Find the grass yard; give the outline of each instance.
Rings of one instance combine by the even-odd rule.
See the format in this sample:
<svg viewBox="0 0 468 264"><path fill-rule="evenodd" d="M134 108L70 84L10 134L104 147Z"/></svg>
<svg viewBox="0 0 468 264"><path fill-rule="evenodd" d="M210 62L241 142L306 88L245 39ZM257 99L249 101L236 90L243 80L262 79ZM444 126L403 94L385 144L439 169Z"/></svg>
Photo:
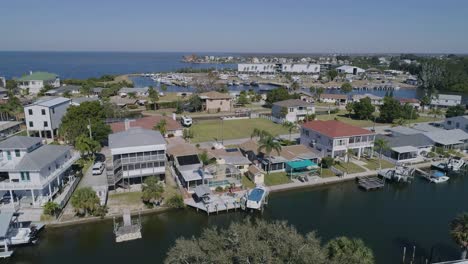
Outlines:
<svg viewBox="0 0 468 264"><path fill-rule="evenodd" d="M196 122L192 127L194 134L193 143L212 141L215 139L230 139L249 138L254 128L266 130L267 131L274 135L285 134L289 133L287 129L267 119L260 118L256 119L245 119L224 121L218 120L205 120Z"/></svg>
<svg viewBox="0 0 468 264"><path fill-rule="evenodd" d="M351 125L362 127L369 127L373 126L373 121L371 120L361 120L349 118L347 112L345 111L340 111L339 113L335 114L331 114L317 115L317 119L320 120L333 120L336 118L338 120ZM377 123L374 125L378 126L381 125L385 125L387 124Z"/></svg>
<svg viewBox="0 0 468 264"><path fill-rule="evenodd" d="M126 192L110 194L108 200L109 198L109 203L123 205L130 205L141 204L142 202L141 198L142 196L142 192Z"/></svg>
<svg viewBox="0 0 468 264"><path fill-rule="evenodd" d="M285 172L279 172L277 173L272 173L268 175L265 175L265 185L268 186L278 185L292 182Z"/></svg>
<svg viewBox="0 0 468 264"><path fill-rule="evenodd" d="M346 172L349 174L364 172L366 170L357 165L352 162L341 162L338 164L332 165L336 168L342 171L342 172Z"/></svg>
<svg viewBox="0 0 468 264"><path fill-rule="evenodd" d="M371 170L378 170L379 168L379 159L372 159L366 160L368 159L363 159L361 160L367 163L367 164L363 166ZM382 159L381 162L382 169L390 168L395 167L393 164L387 161Z"/></svg>
<svg viewBox="0 0 468 264"><path fill-rule="evenodd" d="M255 186L255 184L245 175L243 175L242 178L242 183L243 187L248 188L254 188Z"/></svg>
<svg viewBox="0 0 468 264"><path fill-rule="evenodd" d="M322 171L322 175L321 173L320 177L325 178L330 177L334 177L336 176L334 172L331 169L327 168L323 168Z"/></svg>

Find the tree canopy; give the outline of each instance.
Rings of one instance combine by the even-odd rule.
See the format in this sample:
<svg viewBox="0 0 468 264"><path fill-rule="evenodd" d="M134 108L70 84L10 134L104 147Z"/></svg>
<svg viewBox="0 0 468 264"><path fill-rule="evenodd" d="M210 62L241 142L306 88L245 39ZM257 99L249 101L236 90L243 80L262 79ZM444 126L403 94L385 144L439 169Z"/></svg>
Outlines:
<svg viewBox="0 0 468 264"><path fill-rule="evenodd" d="M99 209L100 205L99 199L95 191L90 187L84 187L76 190L73 195L71 199L71 203L75 210L78 215L84 216L88 214L95 215Z"/></svg>
<svg viewBox="0 0 468 264"><path fill-rule="evenodd" d="M464 107L460 105L455 105L457 106L452 106L448 107L446 112L445 115L448 118L457 116L461 116L465 114L465 107Z"/></svg>
<svg viewBox="0 0 468 264"><path fill-rule="evenodd" d="M271 107L275 102L281 101L289 99L298 99L300 95L296 94L289 94L288 90L285 88L281 87L271 91L267 94L266 105L267 107Z"/></svg>
<svg viewBox="0 0 468 264"><path fill-rule="evenodd" d="M352 103L352 109L357 117L357 118L362 119L371 119L373 116L374 111L375 113L375 107L372 103L370 97L366 97L361 99L359 100L361 101ZM349 112L348 106L347 104L346 108Z"/></svg>
<svg viewBox="0 0 468 264"><path fill-rule="evenodd" d="M371 264L375 262L372 250L365 246L364 242L360 239L352 239L345 237L339 237L334 239L327 243L326 248L328 258L332 264Z"/></svg>
<svg viewBox="0 0 468 264"><path fill-rule="evenodd" d="M342 87L340 88L342 93L346 93L346 94L351 92L353 88L351 84L348 82L344 83L340 86Z"/></svg>

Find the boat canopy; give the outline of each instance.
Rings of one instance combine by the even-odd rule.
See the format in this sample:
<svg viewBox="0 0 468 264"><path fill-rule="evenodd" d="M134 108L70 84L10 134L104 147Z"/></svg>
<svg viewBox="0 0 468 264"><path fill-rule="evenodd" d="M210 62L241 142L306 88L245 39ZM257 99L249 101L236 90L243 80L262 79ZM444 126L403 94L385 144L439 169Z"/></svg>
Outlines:
<svg viewBox="0 0 468 264"><path fill-rule="evenodd" d="M12 218L14 214L13 212L1 212L0 215L0 238L5 238L9 229L9 228L11 221Z"/></svg>
<svg viewBox="0 0 468 264"><path fill-rule="evenodd" d="M287 167L289 167L289 169L297 170L301 170L310 169L318 167L318 165L310 160L298 160L294 161L286 162Z"/></svg>

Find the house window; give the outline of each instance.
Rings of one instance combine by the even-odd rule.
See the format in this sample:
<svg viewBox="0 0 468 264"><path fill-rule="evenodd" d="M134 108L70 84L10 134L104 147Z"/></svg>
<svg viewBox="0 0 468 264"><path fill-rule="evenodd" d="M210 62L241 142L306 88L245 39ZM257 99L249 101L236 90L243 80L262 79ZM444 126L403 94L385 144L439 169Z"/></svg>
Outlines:
<svg viewBox="0 0 468 264"><path fill-rule="evenodd" d="M306 130L305 131L306 136L309 136L309 132L310 131Z"/></svg>
<svg viewBox="0 0 468 264"><path fill-rule="evenodd" d="M7 153L7 160L11 160L11 151L8 150L6 153Z"/></svg>
<svg viewBox="0 0 468 264"><path fill-rule="evenodd" d="M15 155L16 157L20 157L20 150L15 150Z"/></svg>
<svg viewBox="0 0 468 264"><path fill-rule="evenodd" d="M44 121L44 127L48 127L48 122L46 121Z"/></svg>
<svg viewBox="0 0 468 264"><path fill-rule="evenodd" d="M355 141L354 137L350 137L349 140L350 145L351 144L355 142Z"/></svg>
<svg viewBox="0 0 468 264"><path fill-rule="evenodd" d="M32 109L28 109L28 111L29 115L33 115L33 110Z"/></svg>
<svg viewBox="0 0 468 264"><path fill-rule="evenodd" d="M448 120L447 123L449 125L453 124L452 123L452 121Z"/></svg>
<svg viewBox="0 0 468 264"><path fill-rule="evenodd" d="M29 121L29 126L32 127L33 127L33 122L31 121Z"/></svg>
<svg viewBox="0 0 468 264"><path fill-rule="evenodd" d="M456 124L456 128L459 128L460 127L460 123L458 121Z"/></svg>
<svg viewBox="0 0 468 264"><path fill-rule="evenodd" d="M30 177L29 172L22 172L20 173L21 177L21 181L30 181Z"/></svg>
<svg viewBox="0 0 468 264"><path fill-rule="evenodd" d="M46 115L46 113L45 109L41 109L41 113L42 115Z"/></svg>

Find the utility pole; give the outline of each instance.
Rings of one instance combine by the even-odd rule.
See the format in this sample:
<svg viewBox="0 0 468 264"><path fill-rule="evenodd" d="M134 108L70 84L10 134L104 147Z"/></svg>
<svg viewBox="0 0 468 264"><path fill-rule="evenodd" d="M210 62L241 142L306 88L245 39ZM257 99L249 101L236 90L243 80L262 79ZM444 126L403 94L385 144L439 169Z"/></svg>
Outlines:
<svg viewBox="0 0 468 264"><path fill-rule="evenodd" d="M89 131L89 135L90 139L93 139L92 136L91 123L89 117L88 119L88 126L87 127Z"/></svg>

